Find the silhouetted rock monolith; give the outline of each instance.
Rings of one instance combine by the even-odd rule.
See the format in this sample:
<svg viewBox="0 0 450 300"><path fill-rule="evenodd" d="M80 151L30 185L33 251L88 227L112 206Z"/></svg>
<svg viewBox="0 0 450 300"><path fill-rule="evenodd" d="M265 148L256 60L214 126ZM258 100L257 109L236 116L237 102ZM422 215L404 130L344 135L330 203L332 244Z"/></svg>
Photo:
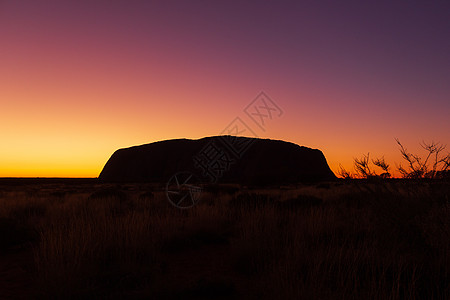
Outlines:
<svg viewBox="0 0 450 300"><path fill-rule="evenodd" d="M111 182L165 182L179 171L188 171L198 175L205 183L209 182L251 184L263 185L270 184L281 184L332 180L336 178L330 169L323 154L320 150L308 148L284 141L266 139L226 136L213 136L196 140L184 139L167 140L118 150L113 154L104 167L99 177L100 180Z"/></svg>

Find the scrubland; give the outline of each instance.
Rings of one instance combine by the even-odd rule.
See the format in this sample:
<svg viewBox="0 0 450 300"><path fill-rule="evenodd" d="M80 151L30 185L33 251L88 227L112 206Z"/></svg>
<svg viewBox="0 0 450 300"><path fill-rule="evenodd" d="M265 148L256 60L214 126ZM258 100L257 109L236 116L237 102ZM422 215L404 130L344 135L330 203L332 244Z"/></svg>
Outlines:
<svg viewBox="0 0 450 300"><path fill-rule="evenodd" d="M130 298L141 299L422 299L450 299L450 182L434 180L392 180L345 180L327 183L263 188L228 185L205 186L199 203L191 209L180 210L168 203L163 186L151 184L46 184L38 182L20 185L0 185L0 298L77 299L93 298L108 299Z"/></svg>

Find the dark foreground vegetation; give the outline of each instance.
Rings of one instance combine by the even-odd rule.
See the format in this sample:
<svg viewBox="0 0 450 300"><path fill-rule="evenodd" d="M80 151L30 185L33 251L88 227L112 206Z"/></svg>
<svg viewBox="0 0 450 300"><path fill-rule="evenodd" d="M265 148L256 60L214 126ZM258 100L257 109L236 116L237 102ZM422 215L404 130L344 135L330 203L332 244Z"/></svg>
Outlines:
<svg viewBox="0 0 450 300"><path fill-rule="evenodd" d="M346 180L317 184L258 189L226 185L207 187L199 204L192 209L180 210L170 205L162 187L144 184L114 185L79 182L29 182L22 184L0 183L0 298L83 299L95 298L106 299L130 298L141 299L412 299L450 299L450 183L442 180Z"/></svg>

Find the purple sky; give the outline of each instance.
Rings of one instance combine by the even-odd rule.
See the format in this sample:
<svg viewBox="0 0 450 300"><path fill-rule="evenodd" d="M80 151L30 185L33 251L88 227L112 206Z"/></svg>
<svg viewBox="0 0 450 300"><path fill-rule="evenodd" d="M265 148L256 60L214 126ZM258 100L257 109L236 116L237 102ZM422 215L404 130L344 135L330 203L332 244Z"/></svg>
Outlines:
<svg viewBox="0 0 450 300"><path fill-rule="evenodd" d="M341 163L350 167L353 157L369 152L397 161L400 157L393 137L398 137L414 151L422 140L449 142L450 82L450 1L257 1L251 2L217 1L0 1L0 119L2 148L0 152L0 176L96 176L109 155L117 148L171 138L186 137L194 138L218 134L263 89L286 111L282 119L277 120L264 132L257 132L258 136L286 140L323 150L333 170ZM32 157L22 149L30 144L37 150Z"/></svg>

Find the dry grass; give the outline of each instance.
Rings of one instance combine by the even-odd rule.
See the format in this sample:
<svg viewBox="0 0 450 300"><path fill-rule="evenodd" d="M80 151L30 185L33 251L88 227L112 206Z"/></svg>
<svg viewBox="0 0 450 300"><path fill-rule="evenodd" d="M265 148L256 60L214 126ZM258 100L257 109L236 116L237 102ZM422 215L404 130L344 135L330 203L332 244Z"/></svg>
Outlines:
<svg viewBox="0 0 450 300"><path fill-rule="evenodd" d="M4 251L17 251L17 246L33 250L34 264L28 268L35 284L29 291L38 298L157 298L237 298L256 299L450 299L450 225L449 182L411 182L397 181L375 182L350 181L279 189L240 189L216 186L205 192L199 205L189 210L179 210L168 204L163 190L143 185L114 186L110 185L76 186L22 186L2 192L0 196L0 248Z"/></svg>

